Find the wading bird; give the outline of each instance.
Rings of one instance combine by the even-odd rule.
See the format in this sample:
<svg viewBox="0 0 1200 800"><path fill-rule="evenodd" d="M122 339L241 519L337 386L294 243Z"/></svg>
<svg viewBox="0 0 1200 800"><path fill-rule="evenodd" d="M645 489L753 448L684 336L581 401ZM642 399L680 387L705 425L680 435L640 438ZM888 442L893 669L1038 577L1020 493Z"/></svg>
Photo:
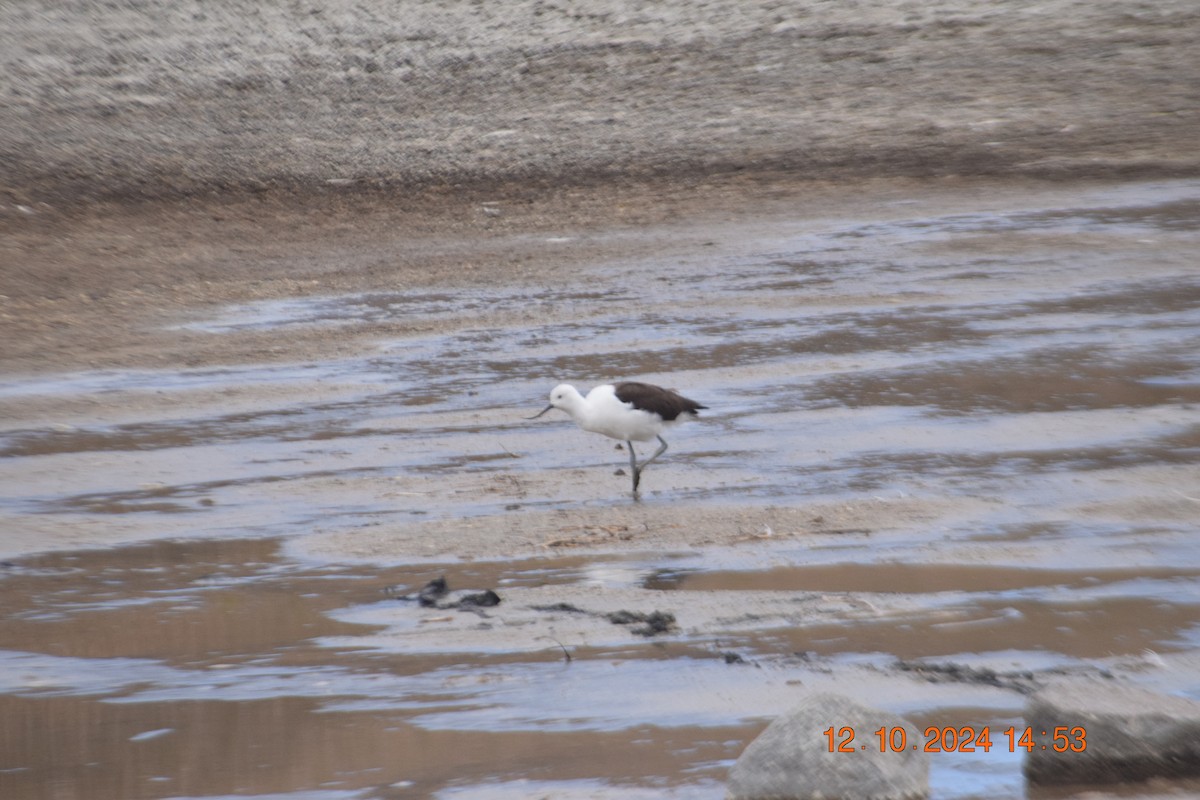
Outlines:
<svg viewBox="0 0 1200 800"><path fill-rule="evenodd" d="M595 386L585 397L571 384L560 384L551 391L548 406L530 419L536 419L555 407L564 410L583 430L599 433L625 442L629 450L633 492L637 494L642 471L668 449L668 444L661 434L665 427L679 421L697 418L699 410L707 407L672 390L641 382L622 382ZM661 445L655 453L638 465L632 441L646 442L656 437Z"/></svg>

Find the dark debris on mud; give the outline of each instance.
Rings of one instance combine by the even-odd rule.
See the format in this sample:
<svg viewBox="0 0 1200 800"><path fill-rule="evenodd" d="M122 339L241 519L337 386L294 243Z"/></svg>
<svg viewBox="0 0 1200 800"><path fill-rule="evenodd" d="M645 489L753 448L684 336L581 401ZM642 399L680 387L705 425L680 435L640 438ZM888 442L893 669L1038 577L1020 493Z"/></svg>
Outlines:
<svg viewBox="0 0 1200 800"><path fill-rule="evenodd" d="M938 663L901 660L893 665L898 672L913 674L931 683L960 683L1001 688L1017 692L1023 695L1030 695L1045 687L1048 678L1079 674L1080 670L1066 667L1055 668L1036 672L1029 670L999 671L985 667L975 667L953 662ZM1104 678L1114 678L1109 671L1090 668L1086 672Z"/></svg>
<svg viewBox="0 0 1200 800"><path fill-rule="evenodd" d="M502 601L501 597L492 589L454 593L450 589L447 579L443 576L430 581L416 594L399 595L390 590L387 592L400 600L417 602L420 607L444 610L472 610L498 606Z"/></svg>
<svg viewBox="0 0 1200 800"><path fill-rule="evenodd" d="M612 624L623 625L632 625L636 623L644 623L644 624L629 628L630 632L640 636L649 637L677 630L676 619L673 614L667 612L655 611L648 613L623 610L604 615Z"/></svg>
<svg viewBox="0 0 1200 800"><path fill-rule="evenodd" d="M429 581L416 594L398 594L393 588L384 591L399 600L417 603L421 607L442 610L462 610L471 611L498 606L503 600L492 588L480 591L452 592L447 579L443 576ZM677 620L673 614L657 610L647 612L624 610L604 613L588 611L565 601L552 604L531 606L533 610L542 612L582 614L603 618L616 625L628 626L629 632L646 638L678 631Z"/></svg>
<svg viewBox="0 0 1200 800"><path fill-rule="evenodd" d="M669 612L657 611L646 612L623 610L605 613L591 612L566 602L531 606L534 611L554 613L567 613L587 615L603 618L614 624L628 626L631 633L645 637L651 637L661 634L676 632L678 628L675 616Z"/></svg>

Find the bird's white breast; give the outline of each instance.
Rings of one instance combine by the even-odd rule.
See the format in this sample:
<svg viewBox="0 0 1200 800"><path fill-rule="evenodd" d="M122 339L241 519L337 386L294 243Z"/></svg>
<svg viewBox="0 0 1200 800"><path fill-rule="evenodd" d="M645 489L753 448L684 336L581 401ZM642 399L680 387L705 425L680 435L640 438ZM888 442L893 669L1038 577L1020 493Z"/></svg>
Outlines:
<svg viewBox="0 0 1200 800"><path fill-rule="evenodd" d="M586 412L583 419L579 421L582 428L620 440L645 441L650 440L662 432L663 422L661 418L652 413L632 408L629 404L621 402L616 396L611 385L596 386L588 395Z"/></svg>

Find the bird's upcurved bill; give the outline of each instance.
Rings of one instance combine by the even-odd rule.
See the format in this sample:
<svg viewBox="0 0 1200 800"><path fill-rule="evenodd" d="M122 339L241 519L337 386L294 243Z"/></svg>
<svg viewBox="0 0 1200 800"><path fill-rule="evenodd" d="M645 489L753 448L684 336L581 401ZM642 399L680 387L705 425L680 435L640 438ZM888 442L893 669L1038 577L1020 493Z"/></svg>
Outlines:
<svg viewBox="0 0 1200 800"><path fill-rule="evenodd" d="M550 410L554 408L553 404L547 405L547 407L537 414L531 417L525 419L532 420L538 418Z"/></svg>

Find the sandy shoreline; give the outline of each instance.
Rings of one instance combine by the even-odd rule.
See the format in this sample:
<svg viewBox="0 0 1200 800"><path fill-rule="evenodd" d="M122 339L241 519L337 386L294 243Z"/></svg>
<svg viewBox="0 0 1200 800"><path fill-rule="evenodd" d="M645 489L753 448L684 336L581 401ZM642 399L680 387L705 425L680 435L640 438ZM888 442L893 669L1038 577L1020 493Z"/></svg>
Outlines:
<svg viewBox="0 0 1200 800"><path fill-rule="evenodd" d="M779 220L857 218L1019 205L1025 192L1047 195L1120 177L1146 179L1200 174L1196 136L1200 64L1187 56L1200 38L1200 10L1182 0L1132 12L1122 3L949 2L867 8L838 4L808 11L718 0L681 6L507 4L504 11L474 4L410 3L401 19L382 3L313 13L229 2L163 7L152 16L126 9L6 7L0 14L0 49L8 55L0 92L13 100L0 116L0 342L0 370L15 378L84 370L190 370L238 365L295 364L362 355L384 342L481 325L479 314L214 333L197 326L235 304L383 291L495 289L529 293L597 279L606 263L632 270L665 254L715 263ZM594 552L732 545L762 536L836 536L838 530L881 531L958 517L999 499L932 498L836 505L806 498L769 507L616 506L390 526L382 536L356 529L315 537L309 544L328 558L493 558L570 550ZM2 400L9 430L170 418L182 397L132 393L113 405L79 393L22 398L19 392ZM76 547L124 540L124 524L63 529L53 517L22 518L28 541ZM459 480L456 490L525 500L559 492L579 476L524 471L502 485ZM251 390L226 389L185 398L197 415L279 401ZM1170 522L1190 514L1192 501L1173 497L1154 512ZM1189 472L1175 465L1156 479L1187 496ZM416 487L366 479L357 490L380 497ZM520 308L486 317L496 327L525 325Z"/></svg>
<svg viewBox="0 0 1200 800"><path fill-rule="evenodd" d="M426 203L388 193L320 193L305 198L268 196L135 204L98 204L82 215L45 208L32 214L0 216L3 269L0 273L0 368L12 375L120 367L181 368L300 359L344 353L372 340L427 330L435 321L410 319L404 327L357 325L345 330L213 336L185 329L190 320L210 318L226 306L272 299L316 297L360 292L507 286L536 288L573 285L579 272L607 262L632 263L670 249L679 255L720 256L719 230L799 216L827 218L873 213L914 196L929 198L929 207L948 207L985 196L1014 197L1029 189L1053 191L1056 181L949 178L934 182L899 179L821 182L765 174L552 190L433 195Z"/></svg>
<svg viewBox="0 0 1200 800"><path fill-rule="evenodd" d="M148 624L178 633L179 659L286 646L263 631L287 619L306 648L312 621L375 625L329 638L329 652L493 653L553 666L569 650L602 667L614 649L654 674L662 644L724 670L726 641L758 668L724 675L707 699L728 719L776 714L780 698L823 686L886 705L903 696L947 724L1019 714L1029 687L1097 678L1193 698L1197 694L1195 338L1200 9L1194 2L947 0L925 3L783 5L712 0L682 4L429 1L317 6L198 1L119 6L7 3L0 14L0 467L9 497L0 505L7 587L38 580L39 559L107 599L118 582L136 601L80 611L83 642L125 632L86 658L139 654ZM560 420L528 421L555 382L632 377L675 382L714 409L649 470L640 502L629 498L624 455ZM400 603L360 580L425 580L424 570L450 572L458 588L498 588L506 601L486 617ZM179 617L159 610L160 578L216 598L195 648ZM672 613L679 626L652 642L604 618L623 609ZM321 730L313 753L328 756L327 716L306 710L256 738L287 742L296 719ZM247 598L262 590L275 614L207 580L244 570ZM73 742L98 719L87 700L60 722ZM391 741L368 727L347 753ZM300 589L287 580L296 568L323 574ZM459 751L445 745L400 781ZM690 574L728 584L659 585ZM56 636L29 629L31 654ZM655 333L624 339L619 330L642 323ZM308 757L285 751L281 776ZM678 685L681 707L695 706L697 693Z"/></svg>
<svg viewBox="0 0 1200 800"><path fill-rule="evenodd" d="M996 2L945 0L931 4L779 6L718 0L664 5L588 4L587 9L528 0L499 7L414 1L401 12L381 1L319 11L227 0L218 4L162 4L148 8L9 5L0 14L0 52L7 54L0 87L9 104L0 122L0 162L10 203L72 205L95 198L153 199L373 187L391 190L582 186L661 176L676 179L753 170L822 179L872 175L1031 175L1069 178L1195 174L1196 74L1193 52L1200 27L1200 12L1183 0L1132 10L1122 2Z"/></svg>
<svg viewBox="0 0 1200 800"><path fill-rule="evenodd" d="M129 8L66 3L49 8L11 3L0 12L0 93L8 100L0 121L0 188L8 218L16 204L79 208L97 200L169 199L268 194L303 198L318 192L384 190L399 197L416 192L507 194L658 180L681 181L750 171L810 180L874 176L1017 175L1062 179L1196 175L1197 67L1190 57L1200 36L1200 12L1183 0L1132 10L1126 3L1065 0L1036 4L955 0L917 4L829 4L795 8L720 0L681 4L589 3L586 8L528 0L491 7L468 2L365 3L322 9L226 1Z"/></svg>
<svg viewBox="0 0 1200 800"><path fill-rule="evenodd" d="M803 10L719 0L682 6L506 4L503 10L467 3L406 3L403 17L383 2L314 11L231 1L144 9L9 5L0 11L0 94L9 99L0 122L0 365L11 374L106 366L190 366L282 357L271 342L214 352L200 339L148 332L227 303L386 288L562 281L565 265L651 253L657 245L634 234L651 226L691 225L780 213L807 215L881 206L921 179L932 189L975 181L1007 182L1179 177L1200 174L1196 136L1200 67L1188 56L1200 38L1200 12L1181 0L1131 12L1125 3L948 2L864 8L838 4ZM572 237L571 246L547 252L527 236Z"/></svg>

